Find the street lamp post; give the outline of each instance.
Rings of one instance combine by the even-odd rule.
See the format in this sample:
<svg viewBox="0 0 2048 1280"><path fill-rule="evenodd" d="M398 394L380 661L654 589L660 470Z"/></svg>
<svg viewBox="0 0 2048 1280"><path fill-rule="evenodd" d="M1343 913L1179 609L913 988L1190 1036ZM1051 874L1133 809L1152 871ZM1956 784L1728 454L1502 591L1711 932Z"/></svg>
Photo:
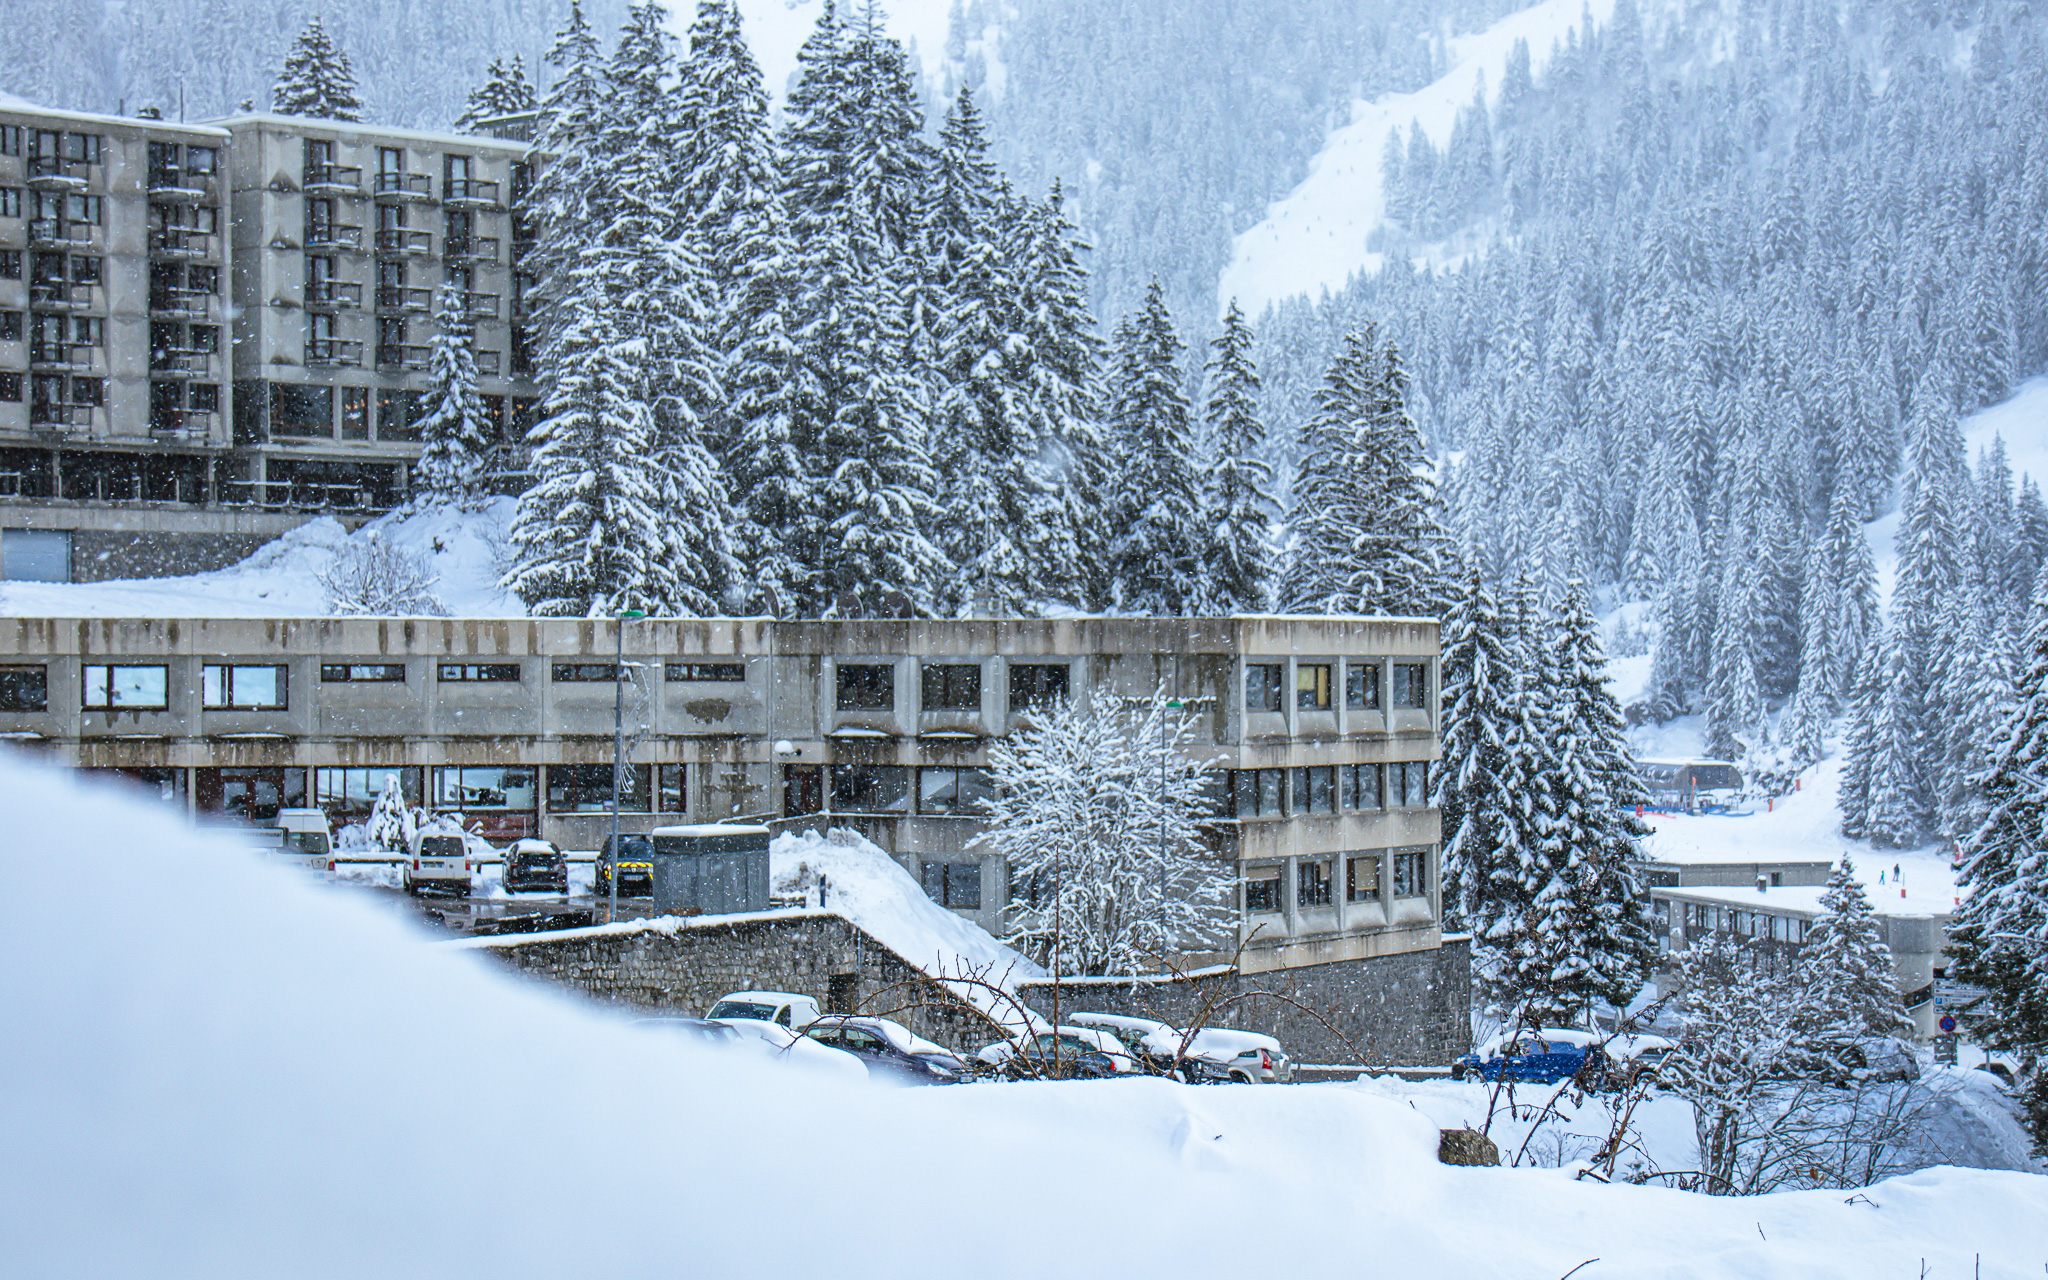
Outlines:
<svg viewBox="0 0 2048 1280"><path fill-rule="evenodd" d="M614 671L614 749L612 769L608 850L611 861L608 882L609 897L607 923L616 921L620 875L619 818L623 760L623 627L627 621L643 619L648 615L642 610L628 609L620 612L615 621L616 645Z"/></svg>

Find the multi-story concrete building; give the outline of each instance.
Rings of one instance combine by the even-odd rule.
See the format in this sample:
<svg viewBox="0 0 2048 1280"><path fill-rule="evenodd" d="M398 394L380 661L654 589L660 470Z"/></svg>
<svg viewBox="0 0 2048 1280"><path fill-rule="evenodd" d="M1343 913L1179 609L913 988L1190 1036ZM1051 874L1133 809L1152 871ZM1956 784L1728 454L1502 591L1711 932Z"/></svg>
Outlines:
<svg viewBox="0 0 2048 1280"><path fill-rule="evenodd" d="M204 125L0 107L0 578L89 579L188 571L228 563L314 514L371 515L402 498L416 456L429 341L441 289L456 287L475 326L484 404L509 439L536 399L525 311L533 283L518 263L531 238L516 206L530 178L528 147L517 140L419 132L281 116L249 115Z"/></svg>
<svg viewBox="0 0 2048 1280"><path fill-rule="evenodd" d="M261 505L297 505L333 509L390 507L406 491L409 466L418 453L431 332L444 287L457 290L474 331L483 402L504 437L532 404L531 341L525 322L533 281L519 266L531 238L515 206L532 180L526 145L516 141L254 114L220 121L233 138L230 167L235 235L235 443L248 465L249 495Z"/></svg>
<svg viewBox="0 0 2048 1280"><path fill-rule="evenodd" d="M219 499L227 479L227 333L232 246L225 233L222 171L231 138L224 129L127 118L0 107L0 503L203 506ZM15 577L68 577L78 522L18 520L12 514L0 522L0 571Z"/></svg>
<svg viewBox="0 0 2048 1280"><path fill-rule="evenodd" d="M1438 813L1428 805L1427 773L1438 753L1436 622L1366 617L917 621L653 620L626 624L624 669L629 743L622 825L639 831L686 816L705 821L745 816L783 827L854 826L893 853L935 899L999 932L1013 888L1005 864L976 843L989 746L1054 699L1148 696L1158 688L1189 703L1202 765L1213 772L1212 850L1239 879L1236 937L1189 962L1227 958L1229 942L1245 941L1244 972L1381 960L1439 947ZM5 620L0 632L0 735L79 766L125 772L191 809L265 817L284 805L319 804L337 823L362 819L390 776L420 803L457 811L496 840L536 833L576 850L597 847L608 819L617 634L611 622L543 620Z"/></svg>

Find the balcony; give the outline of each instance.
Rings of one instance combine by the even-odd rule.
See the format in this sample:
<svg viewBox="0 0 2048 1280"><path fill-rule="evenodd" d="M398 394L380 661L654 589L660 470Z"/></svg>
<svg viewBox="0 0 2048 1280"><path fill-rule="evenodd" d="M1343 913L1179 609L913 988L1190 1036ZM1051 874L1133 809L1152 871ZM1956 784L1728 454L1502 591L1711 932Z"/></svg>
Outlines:
<svg viewBox="0 0 2048 1280"><path fill-rule="evenodd" d="M32 311L69 311L94 307L94 285L76 284L61 281L39 281L31 284L29 305Z"/></svg>
<svg viewBox="0 0 2048 1280"><path fill-rule="evenodd" d="M94 406L62 403L36 402L30 407L30 423L35 426L80 429L91 427Z"/></svg>
<svg viewBox="0 0 2048 1280"><path fill-rule="evenodd" d="M211 318L214 295L204 290L167 286L152 289L149 300L149 308L153 317L183 320L202 320Z"/></svg>
<svg viewBox="0 0 2048 1280"><path fill-rule="evenodd" d="M375 195L377 200L388 202L423 202L432 200L431 181L427 174L396 171L385 171L375 174Z"/></svg>
<svg viewBox="0 0 2048 1280"><path fill-rule="evenodd" d="M423 287L379 286L376 292L376 310L380 313L426 314L432 309L432 290Z"/></svg>
<svg viewBox="0 0 2048 1280"><path fill-rule="evenodd" d="M497 181L462 178L449 178L444 184L443 204L447 206L469 208L496 208L499 204L500 185Z"/></svg>
<svg viewBox="0 0 2048 1280"><path fill-rule="evenodd" d="M90 373L98 366L99 348L85 343L45 343L31 344L29 355L31 369L36 372L57 372Z"/></svg>
<svg viewBox="0 0 2048 1280"><path fill-rule="evenodd" d="M305 364L309 367L357 367L361 365L362 341L333 338L308 338L305 344Z"/></svg>
<svg viewBox="0 0 2048 1280"><path fill-rule="evenodd" d="M377 347L377 364L380 369L401 369L409 371L425 370L429 364L431 352L426 344L383 343Z"/></svg>
<svg viewBox="0 0 2048 1280"><path fill-rule="evenodd" d="M217 190L215 177L210 174L189 173L178 170L163 169L150 171L147 182L147 194L150 201L160 203L196 203L214 199Z"/></svg>
<svg viewBox="0 0 2048 1280"><path fill-rule="evenodd" d="M152 259L168 261L199 260L213 256L213 234L184 228L168 227L150 231L149 252Z"/></svg>
<svg viewBox="0 0 2048 1280"><path fill-rule="evenodd" d="M178 379L212 376L211 352L187 349L166 349L151 353L150 376L154 379Z"/></svg>
<svg viewBox="0 0 2048 1280"><path fill-rule="evenodd" d="M432 237L429 231L399 228L379 229L376 233L375 244L377 255L387 257L424 257L432 255Z"/></svg>
<svg viewBox="0 0 2048 1280"><path fill-rule="evenodd" d="M215 411L178 408L165 408L152 411L148 430L153 439L169 441L204 441L213 435L218 415Z"/></svg>
<svg viewBox="0 0 2048 1280"><path fill-rule="evenodd" d="M88 224L52 218L31 220L28 226L28 241L31 249L74 250L90 247L95 239L95 228Z"/></svg>
<svg viewBox="0 0 2048 1280"><path fill-rule="evenodd" d="M329 196L337 195L358 196L362 193L362 169L358 166L328 165L310 166L305 170L302 187L303 192L308 195Z"/></svg>
<svg viewBox="0 0 2048 1280"><path fill-rule="evenodd" d="M499 316L500 295L490 293L468 292L463 295L465 317L473 321L496 321Z"/></svg>
<svg viewBox="0 0 2048 1280"><path fill-rule="evenodd" d="M42 191L67 192L83 191L89 184L85 171L89 168L84 162L70 161L54 156L29 156L26 165L26 183L30 189Z"/></svg>
<svg viewBox="0 0 2048 1280"><path fill-rule="evenodd" d="M307 226L305 244L306 250L360 252L362 247L362 226L325 223Z"/></svg>
<svg viewBox="0 0 2048 1280"><path fill-rule="evenodd" d="M474 354L477 371L480 376L491 377L499 376L501 369L501 353L494 350L478 350Z"/></svg>
<svg viewBox="0 0 2048 1280"><path fill-rule="evenodd" d="M460 236L447 236L445 247L445 257L448 261L475 264L494 264L498 262L499 240L494 237Z"/></svg>
<svg viewBox="0 0 2048 1280"><path fill-rule="evenodd" d="M263 481L225 480L218 487L222 502L228 506L280 510L381 512L388 509L368 487L359 484L310 482L298 480Z"/></svg>
<svg viewBox="0 0 2048 1280"><path fill-rule="evenodd" d="M308 281L305 288L304 306L308 311L331 311L361 308L364 286L359 282L321 279Z"/></svg>

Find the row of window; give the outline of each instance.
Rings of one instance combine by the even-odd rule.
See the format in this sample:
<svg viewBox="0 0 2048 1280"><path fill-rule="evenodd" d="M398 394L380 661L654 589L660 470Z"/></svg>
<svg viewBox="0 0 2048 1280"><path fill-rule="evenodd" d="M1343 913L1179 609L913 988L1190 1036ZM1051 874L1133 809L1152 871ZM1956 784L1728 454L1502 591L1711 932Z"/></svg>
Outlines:
<svg viewBox="0 0 2048 1280"><path fill-rule="evenodd" d="M364 819L392 779L410 805L465 811L536 811L544 798L547 811L558 815L609 811L613 766L602 763L535 766L392 766L313 768L278 766L201 768L194 771L197 807L204 812L233 813L256 820L273 820L279 807L300 807L310 802L340 824ZM620 808L625 813L683 814L688 812L688 764L635 764L620 770ZM187 771L174 768L140 768L113 771L156 788L165 799L183 801Z"/></svg>
<svg viewBox="0 0 2048 1280"><path fill-rule="evenodd" d="M287 710L289 666L278 664L205 664L201 670L201 703L205 709ZM168 709L170 688L169 668L163 665L85 664L82 668L82 706L88 709ZM48 711L48 671L44 665L19 664L0 666L0 711L41 712ZM407 671L404 663L322 663L319 676L325 683L404 683ZM440 663L435 666L438 681L455 683L520 682L522 665L515 663ZM665 681L678 683L744 682L745 663L678 662L664 664ZM609 663L554 663L550 675L554 682L613 682L616 667Z"/></svg>
<svg viewBox="0 0 2048 1280"><path fill-rule="evenodd" d="M1286 665L1279 663L1249 663L1245 673L1245 710L1255 712L1284 712ZM1333 709L1337 663L1296 663L1294 703L1297 710L1326 711ZM1350 710L1378 710L1382 707L1380 663L1343 663L1345 707ZM1391 663L1392 706L1397 709L1425 709L1429 704L1429 668L1427 663Z"/></svg>
<svg viewBox="0 0 2048 1280"><path fill-rule="evenodd" d="M1385 891L1396 899L1428 897L1428 848L1412 848L1339 854L1297 862L1292 909L1299 910L1333 905L1338 868L1343 876L1345 901L1356 904L1379 903ZM1284 865L1248 867L1243 887L1243 910L1248 914L1277 913L1289 909L1284 895ZM1390 870L1391 885L1383 889L1382 866Z"/></svg>
<svg viewBox="0 0 2048 1280"><path fill-rule="evenodd" d="M104 200L102 196L90 194L30 191L12 187L0 187L0 218L20 219L25 217L34 221L50 221L91 226L102 225L104 218Z"/></svg>
<svg viewBox="0 0 2048 1280"><path fill-rule="evenodd" d="M1703 903L1686 902L1677 904L1681 908L1680 921L1690 937L1708 931L1728 933L1738 937L1773 941L1797 945L1804 941L1810 923L1803 918Z"/></svg>
<svg viewBox="0 0 2048 1280"><path fill-rule="evenodd" d="M0 156L22 156L25 136L28 143L28 155L32 157L67 160L74 163L100 164L103 157L103 140L102 135L41 129L27 129L17 124L0 124Z"/></svg>
<svg viewBox="0 0 2048 1280"><path fill-rule="evenodd" d="M830 768L831 807L834 812L883 815L915 813L934 816L977 815L994 795L994 786L985 768L953 766L837 765ZM785 779L785 811L794 814L818 812L823 798L821 766L788 766Z"/></svg>
<svg viewBox="0 0 2048 1280"><path fill-rule="evenodd" d="M1371 810L1400 807L1417 808L1429 806L1429 763L1423 760L1394 762L1235 770L1228 771L1225 789L1216 799L1222 816L1237 819L1335 813L1346 810Z"/></svg>

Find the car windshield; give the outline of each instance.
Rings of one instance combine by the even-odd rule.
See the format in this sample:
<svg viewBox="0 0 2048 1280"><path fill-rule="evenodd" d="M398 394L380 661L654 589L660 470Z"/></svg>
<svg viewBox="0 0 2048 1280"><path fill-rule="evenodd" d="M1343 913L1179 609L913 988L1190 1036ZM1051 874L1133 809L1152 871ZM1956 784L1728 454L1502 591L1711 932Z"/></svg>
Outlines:
<svg viewBox="0 0 2048 1280"><path fill-rule="evenodd" d="M421 851L423 855L440 857L457 856L463 852L463 841L461 837L451 836L430 836L421 839Z"/></svg>
<svg viewBox="0 0 2048 1280"><path fill-rule="evenodd" d="M767 1021L775 1019L776 1006L761 1003L730 1000L721 1000L713 1006L708 1016L713 1019L751 1019Z"/></svg>
<svg viewBox="0 0 2048 1280"><path fill-rule="evenodd" d="M650 855L651 842L645 838L634 839L627 838L621 840L618 847L618 856L620 860L646 860Z"/></svg>

